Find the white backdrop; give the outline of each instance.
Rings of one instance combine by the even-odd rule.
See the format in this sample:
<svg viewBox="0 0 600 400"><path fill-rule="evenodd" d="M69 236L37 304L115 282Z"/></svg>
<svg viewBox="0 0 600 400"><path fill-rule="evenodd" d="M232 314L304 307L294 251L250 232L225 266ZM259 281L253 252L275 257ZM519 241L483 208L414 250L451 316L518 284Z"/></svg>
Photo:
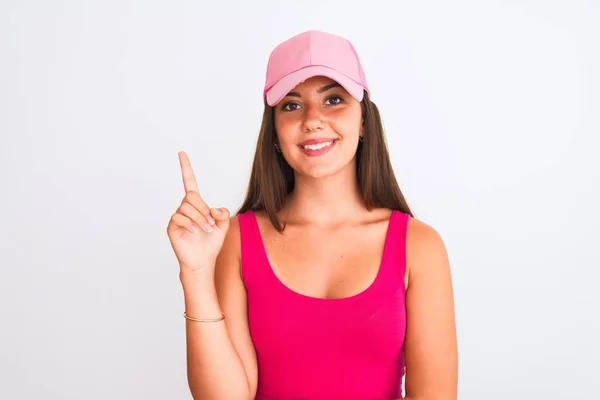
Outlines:
<svg viewBox="0 0 600 400"><path fill-rule="evenodd" d="M202 192L212 206L239 207L245 191L262 111L261 93L267 58L274 44L304 30L319 29L345 36L356 45L385 124L392 160L401 186L417 217L435 227L445 239L451 259L455 289L460 360L459 399L600 399L598 308L600 201L598 148L600 96L600 4L595 1L304 1L219 2L171 1L0 1L0 7L0 399L187 399L183 299L176 262L166 236L166 223L184 195L176 151L185 150L191 156Z"/></svg>

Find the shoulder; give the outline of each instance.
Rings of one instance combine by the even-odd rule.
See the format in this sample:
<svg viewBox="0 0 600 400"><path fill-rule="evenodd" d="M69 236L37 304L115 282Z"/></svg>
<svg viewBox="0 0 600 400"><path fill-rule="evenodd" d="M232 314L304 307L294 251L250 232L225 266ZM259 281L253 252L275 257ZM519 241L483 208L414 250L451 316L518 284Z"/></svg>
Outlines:
<svg viewBox="0 0 600 400"><path fill-rule="evenodd" d="M224 246L225 244L232 245L238 242L241 234L240 229L240 215L232 215L229 220L229 228L227 233L225 237L225 241Z"/></svg>
<svg viewBox="0 0 600 400"><path fill-rule="evenodd" d="M239 262L241 259L241 237L239 215L230 216L228 230L221 249L218 256L217 264L217 268L221 269L226 268L234 268L239 269Z"/></svg>
<svg viewBox="0 0 600 400"><path fill-rule="evenodd" d="M412 249L420 252L424 251L432 251L430 250L439 251L445 247L442 237L436 229L430 225L420 220L409 216L407 227L407 245L410 245Z"/></svg>
<svg viewBox="0 0 600 400"><path fill-rule="evenodd" d="M439 232L432 226L422 221L412 217L409 217L406 236L406 251L408 280L409 284L414 279L410 279L420 275L442 271L449 267L446 245Z"/></svg>

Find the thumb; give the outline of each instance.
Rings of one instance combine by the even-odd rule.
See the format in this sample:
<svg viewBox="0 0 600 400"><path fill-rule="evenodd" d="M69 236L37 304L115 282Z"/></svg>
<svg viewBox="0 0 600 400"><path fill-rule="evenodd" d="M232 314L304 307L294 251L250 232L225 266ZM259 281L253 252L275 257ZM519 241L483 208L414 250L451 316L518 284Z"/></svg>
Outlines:
<svg viewBox="0 0 600 400"><path fill-rule="evenodd" d="M230 215L229 211L225 208L212 208L210 211L211 215L215 220L218 227L222 229L227 229L229 225Z"/></svg>

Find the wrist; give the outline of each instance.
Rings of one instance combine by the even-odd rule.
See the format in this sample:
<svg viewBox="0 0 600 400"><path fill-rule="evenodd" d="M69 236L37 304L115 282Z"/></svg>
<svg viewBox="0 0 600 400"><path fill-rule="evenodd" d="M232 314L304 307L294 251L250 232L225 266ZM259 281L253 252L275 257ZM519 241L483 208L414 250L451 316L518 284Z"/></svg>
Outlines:
<svg viewBox="0 0 600 400"><path fill-rule="evenodd" d="M207 270L197 271L194 272L182 270L180 273L179 277L185 297L206 297L207 295L211 296L216 293L216 289L214 271Z"/></svg>
<svg viewBox="0 0 600 400"><path fill-rule="evenodd" d="M216 287L213 280L195 277L190 277L183 279L184 305L184 310L188 316L199 318L208 318L210 319L218 317L222 314L219 303Z"/></svg>
<svg viewBox="0 0 600 400"><path fill-rule="evenodd" d="M180 280L183 285L200 285L209 283L214 284L214 265L208 265L201 267L192 268L181 264L179 276Z"/></svg>

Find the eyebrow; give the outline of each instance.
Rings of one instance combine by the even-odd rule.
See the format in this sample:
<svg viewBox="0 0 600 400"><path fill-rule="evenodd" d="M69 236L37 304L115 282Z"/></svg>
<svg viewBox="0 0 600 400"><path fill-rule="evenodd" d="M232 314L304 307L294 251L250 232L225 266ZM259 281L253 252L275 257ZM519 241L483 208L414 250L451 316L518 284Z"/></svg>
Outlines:
<svg viewBox="0 0 600 400"><path fill-rule="evenodd" d="M317 93L322 93L336 87L341 87L341 85L339 83L335 82L333 83L322 87L317 90ZM290 92L285 96L300 97L302 96L297 92Z"/></svg>

